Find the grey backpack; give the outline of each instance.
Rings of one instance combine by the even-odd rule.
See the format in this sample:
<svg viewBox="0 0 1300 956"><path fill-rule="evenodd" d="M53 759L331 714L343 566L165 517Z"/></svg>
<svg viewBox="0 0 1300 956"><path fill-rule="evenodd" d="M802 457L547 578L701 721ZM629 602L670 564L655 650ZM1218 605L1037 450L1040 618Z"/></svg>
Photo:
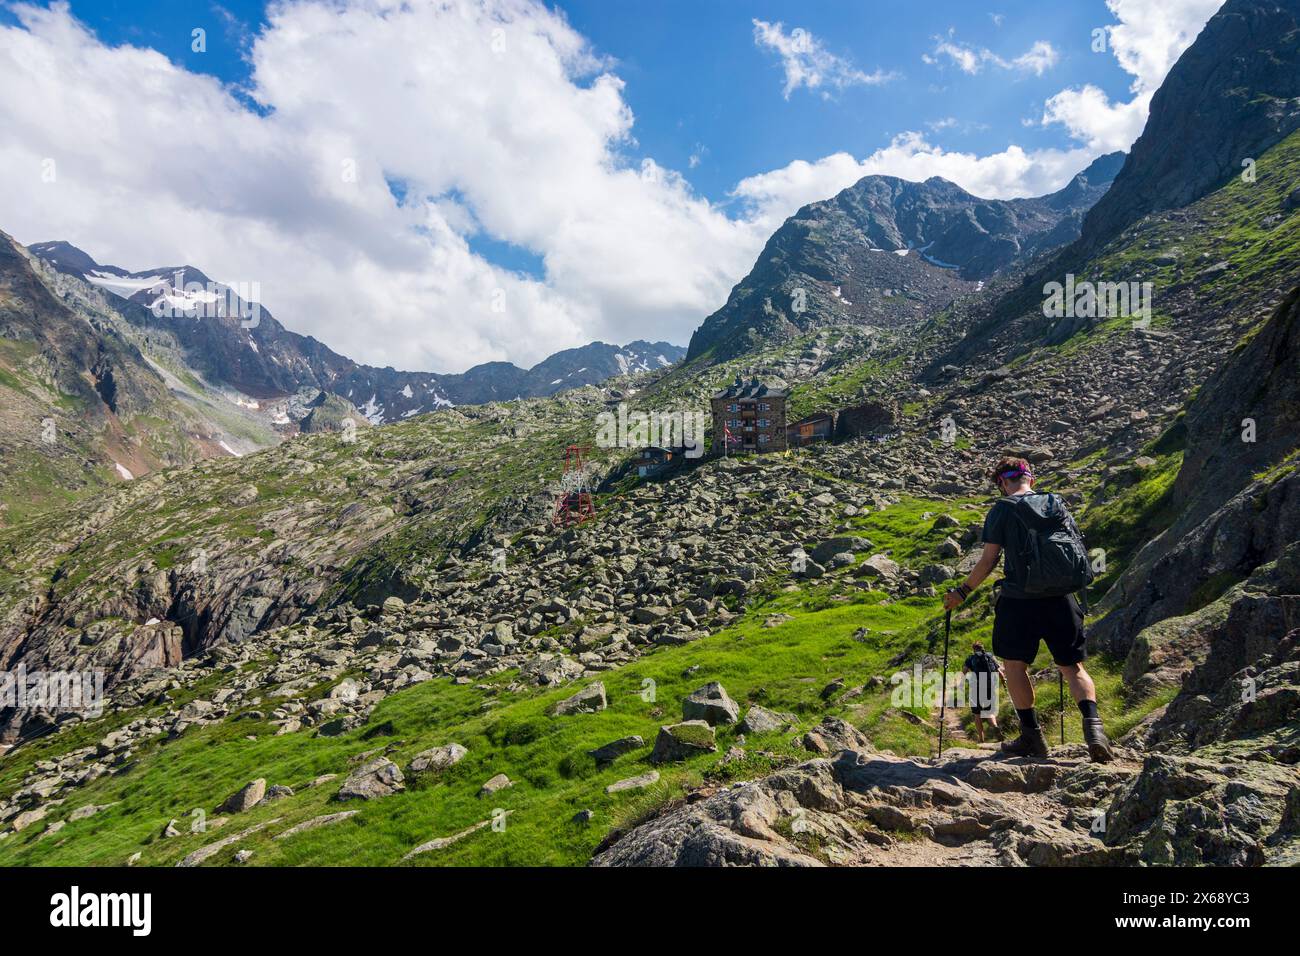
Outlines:
<svg viewBox="0 0 1300 956"><path fill-rule="evenodd" d="M1026 547L1022 554L1026 569L1026 579L1021 586L1025 594L1032 597L1064 596L1084 590L1093 578L1093 572L1082 536L1061 500L1056 495L1032 493L1019 498L1006 499L1026 533Z"/></svg>

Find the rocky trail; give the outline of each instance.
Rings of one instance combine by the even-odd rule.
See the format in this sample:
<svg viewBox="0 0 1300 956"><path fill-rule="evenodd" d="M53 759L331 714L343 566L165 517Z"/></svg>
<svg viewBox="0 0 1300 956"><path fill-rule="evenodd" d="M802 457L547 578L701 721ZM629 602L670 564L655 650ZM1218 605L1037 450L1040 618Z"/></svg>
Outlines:
<svg viewBox="0 0 1300 956"><path fill-rule="evenodd" d="M1045 760L1001 757L990 745L980 749L954 748L939 761L900 757L873 749L844 723L830 718L817 729L825 738L853 746L751 782L691 794L685 803L608 840L592 860L596 866L640 865L889 866L944 865L983 866L1007 865L1060 866L1131 864L1163 843L1167 862L1188 862L1185 840L1214 846L1219 863L1248 862L1250 844L1237 829L1240 819L1230 809L1209 835L1194 835L1166 827L1165 800L1199 804L1217 787L1232 788L1241 774L1205 761L1172 759L1120 748L1114 763L1093 765L1081 744L1058 748ZM1268 837L1286 827L1281 774L1269 791L1275 814L1262 827ZM1163 818L1139 840L1132 838L1154 816Z"/></svg>

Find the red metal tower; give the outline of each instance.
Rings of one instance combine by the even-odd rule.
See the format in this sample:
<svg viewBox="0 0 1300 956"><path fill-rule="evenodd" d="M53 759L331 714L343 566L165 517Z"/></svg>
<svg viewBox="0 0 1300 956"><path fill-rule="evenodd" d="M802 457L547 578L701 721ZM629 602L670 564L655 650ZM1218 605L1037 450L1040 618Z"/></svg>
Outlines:
<svg viewBox="0 0 1300 956"><path fill-rule="evenodd" d="M564 465L560 480L560 489L555 501L553 523L556 527L567 527L581 523L595 516L593 497L589 486L585 455L591 446L568 445L565 450Z"/></svg>

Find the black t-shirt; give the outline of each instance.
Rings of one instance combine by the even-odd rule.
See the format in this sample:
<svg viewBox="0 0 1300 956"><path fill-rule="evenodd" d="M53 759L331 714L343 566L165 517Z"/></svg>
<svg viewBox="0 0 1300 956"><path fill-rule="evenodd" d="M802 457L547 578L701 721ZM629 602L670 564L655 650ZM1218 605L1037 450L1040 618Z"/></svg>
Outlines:
<svg viewBox="0 0 1300 956"><path fill-rule="evenodd" d="M1004 577L1001 590L1001 596L1020 599L1028 597L1022 589L1028 573L1024 561L1024 553L1028 545L1025 528L1014 512L1013 500L1027 495L1014 495L996 502L986 518L983 528L982 537L983 542L1001 545L1004 562Z"/></svg>

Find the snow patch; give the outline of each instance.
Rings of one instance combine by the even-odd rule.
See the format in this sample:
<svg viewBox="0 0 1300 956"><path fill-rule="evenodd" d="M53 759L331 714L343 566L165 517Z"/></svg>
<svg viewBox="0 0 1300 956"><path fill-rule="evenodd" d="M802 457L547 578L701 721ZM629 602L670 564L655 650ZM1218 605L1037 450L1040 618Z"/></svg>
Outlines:
<svg viewBox="0 0 1300 956"><path fill-rule="evenodd" d="M208 307L221 300L222 296L216 292L211 292L204 289L177 290L170 288L148 306L152 310L158 313L160 303L165 303L166 309L174 312L206 311Z"/></svg>
<svg viewBox="0 0 1300 956"><path fill-rule="evenodd" d="M134 476L131 471L121 464L115 462L115 467L118 473L123 480L133 480Z"/></svg>
<svg viewBox="0 0 1300 956"><path fill-rule="evenodd" d="M158 286L166 280L159 276L139 277L119 276L96 270L82 276L85 280L122 298L127 298L140 291Z"/></svg>
<svg viewBox="0 0 1300 956"><path fill-rule="evenodd" d="M383 406L376 403L377 394L373 394L368 401L359 409L366 418L373 424L378 424L382 423L384 416Z"/></svg>

